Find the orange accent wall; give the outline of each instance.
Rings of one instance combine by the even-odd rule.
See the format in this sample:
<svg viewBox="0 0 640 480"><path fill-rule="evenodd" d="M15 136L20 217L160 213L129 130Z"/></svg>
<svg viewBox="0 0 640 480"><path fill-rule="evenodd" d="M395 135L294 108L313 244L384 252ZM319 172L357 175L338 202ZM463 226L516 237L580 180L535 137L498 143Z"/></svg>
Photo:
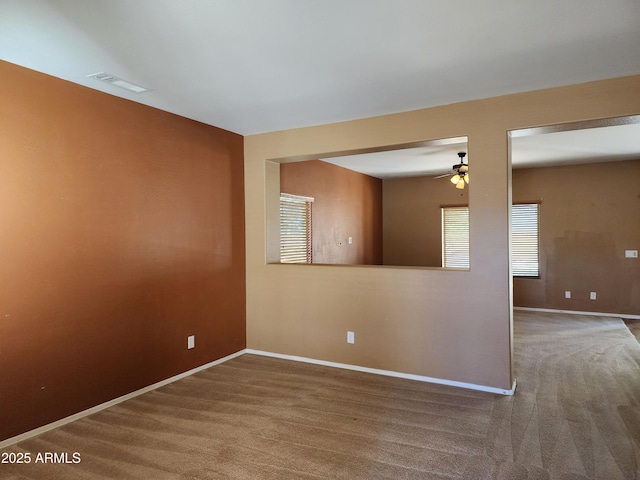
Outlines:
<svg viewBox="0 0 640 480"><path fill-rule="evenodd" d="M280 165L280 184L281 192L290 194L314 197L312 211L313 219L312 223L313 263L324 264L358 264L380 265L382 261L382 180L318 160L302 162L284 163ZM348 243L348 237L352 237L353 243Z"/></svg>
<svg viewBox="0 0 640 480"><path fill-rule="evenodd" d="M241 136L0 61L1 90L0 141L0 440L33 429L245 348L245 281L243 140ZM187 350L187 335L195 335L195 349Z"/></svg>

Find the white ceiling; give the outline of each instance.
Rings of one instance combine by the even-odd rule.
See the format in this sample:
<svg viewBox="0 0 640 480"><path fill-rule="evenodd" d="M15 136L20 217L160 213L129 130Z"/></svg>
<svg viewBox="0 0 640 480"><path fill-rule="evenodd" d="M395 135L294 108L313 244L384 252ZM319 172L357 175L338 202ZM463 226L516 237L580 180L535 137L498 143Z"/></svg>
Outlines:
<svg viewBox="0 0 640 480"><path fill-rule="evenodd" d="M636 0L483 0L10 0L0 0L0 59L245 135L353 119L517 92L640 73L640 2ZM152 90L137 94L86 77L103 71Z"/></svg>
<svg viewBox="0 0 640 480"><path fill-rule="evenodd" d="M538 167L631 160L640 158L640 117L632 117L636 123L553 132L532 135L516 136L511 141L512 168ZM457 138L445 144L336 157L321 159L327 162L381 179L404 177L437 175L452 172L452 166L459 163L458 151L468 152L466 138ZM472 152L464 158L471 172L473 169L473 157Z"/></svg>

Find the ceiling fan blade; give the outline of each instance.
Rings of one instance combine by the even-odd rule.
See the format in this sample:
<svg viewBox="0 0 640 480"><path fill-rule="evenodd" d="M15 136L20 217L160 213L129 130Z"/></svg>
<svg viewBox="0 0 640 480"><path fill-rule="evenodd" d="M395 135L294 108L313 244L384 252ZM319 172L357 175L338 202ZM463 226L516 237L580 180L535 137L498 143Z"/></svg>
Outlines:
<svg viewBox="0 0 640 480"><path fill-rule="evenodd" d="M447 174L438 175L440 176L435 176L434 179L437 179L453 175L453 173L445 173Z"/></svg>

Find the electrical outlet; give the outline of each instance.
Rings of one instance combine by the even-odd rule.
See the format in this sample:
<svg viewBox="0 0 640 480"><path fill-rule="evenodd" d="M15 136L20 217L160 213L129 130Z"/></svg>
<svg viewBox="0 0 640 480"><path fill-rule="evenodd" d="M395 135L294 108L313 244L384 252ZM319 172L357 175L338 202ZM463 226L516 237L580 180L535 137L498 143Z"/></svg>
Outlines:
<svg viewBox="0 0 640 480"><path fill-rule="evenodd" d="M189 336L188 337L187 348L189 349L193 349L195 346L195 336L193 335Z"/></svg>
<svg viewBox="0 0 640 480"><path fill-rule="evenodd" d="M596 300L596 292L590 292L590 300Z"/></svg>
<svg viewBox="0 0 640 480"><path fill-rule="evenodd" d="M565 299L570 299L571 297L571 291L565 291Z"/></svg>
<svg viewBox="0 0 640 480"><path fill-rule="evenodd" d="M347 343L352 344L356 343L355 342L355 339L354 332L350 331L348 331L347 334Z"/></svg>
<svg viewBox="0 0 640 480"><path fill-rule="evenodd" d="M353 244L353 239L352 237L348 237L348 244Z"/></svg>

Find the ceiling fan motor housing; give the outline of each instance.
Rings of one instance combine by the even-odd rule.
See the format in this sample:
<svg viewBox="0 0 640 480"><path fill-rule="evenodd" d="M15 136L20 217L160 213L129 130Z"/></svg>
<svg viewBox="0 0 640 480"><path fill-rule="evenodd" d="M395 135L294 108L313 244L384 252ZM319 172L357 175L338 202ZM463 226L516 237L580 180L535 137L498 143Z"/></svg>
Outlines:
<svg viewBox="0 0 640 480"><path fill-rule="evenodd" d="M458 155L460 159L460 163L453 166L453 169L457 171L458 174L466 172L468 172L468 164L464 164L464 157L466 156L466 152L458 152Z"/></svg>

